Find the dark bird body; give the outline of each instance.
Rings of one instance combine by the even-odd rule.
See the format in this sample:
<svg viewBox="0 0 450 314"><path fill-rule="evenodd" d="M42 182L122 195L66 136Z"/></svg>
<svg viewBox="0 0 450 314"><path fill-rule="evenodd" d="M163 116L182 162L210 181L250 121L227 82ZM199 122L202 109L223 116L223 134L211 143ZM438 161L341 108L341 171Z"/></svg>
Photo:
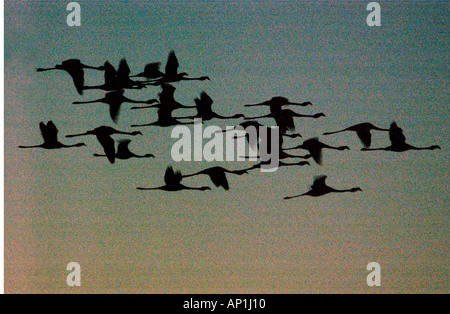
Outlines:
<svg viewBox="0 0 450 314"><path fill-rule="evenodd" d="M106 69L102 66L100 67L96 67L85 65L78 59L70 59L62 62L61 64L57 65L53 68L38 68L36 72L42 72L46 71L59 70L66 71L72 78L77 91L81 95L83 94L84 86L84 69L102 70Z"/></svg>
<svg viewBox="0 0 450 314"><path fill-rule="evenodd" d="M140 158L138 159L145 158L155 158L155 156L151 154L141 155L137 155L131 152L129 148L129 143L130 145L131 140L120 140L118 146L117 151L114 158L122 160L127 160L133 158ZM106 157L106 155L94 154L95 157Z"/></svg>
<svg viewBox="0 0 450 314"><path fill-rule="evenodd" d="M37 148L50 149L48 150L54 149L69 148L74 147L78 147L87 146L83 143L80 143L72 145L67 145L63 144L58 141L58 129L52 121L50 121L46 124L43 122L40 123L40 129L44 142L43 144L32 146L19 146L19 148Z"/></svg>
<svg viewBox="0 0 450 314"><path fill-rule="evenodd" d="M212 190L208 187L202 187L198 188L188 187L182 184L181 184L183 177L181 173L182 172L175 172L172 167L168 167L166 171L164 179L166 184L165 186L154 188L144 188L140 187L136 188L139 190L146 191L163 190L161 191L175 192L185 190L190 190L203 191Z"/></svg>
<svg viewBox="0 0 450 314"><path fill-rule="evenodd" d="M115 134L131 135L134 136L143 134L140 132L127 132L119 131L111 127L106 126L102 126L87 132L81 134L71 135L67 135L68 138L92 135L96 136L97 139L103 148L107 158L111 164L115 163L116 152L115 151L115 141L111 136Z"/></svg>
<svg viewBox="0 0 450 314"><path fill-rule="evenodd" d="M362 151L384 151L399 152L403 152L412 150L416 150L420 151L425 150L431 150L441 149L441 146L435 145L428 147L416 147L406 143L406 139L401 128L394 122L391 126L389 132L389 137L392 145L385 148L379 148L373 149L367 148L363 148Z"/></svg>
<svg viewBox="0 0 450 314"><path fill-rule="evenodd" d="M334 193L354 193L362 191L360 188L356 188L344 190L338 190L328 186L326 183L327 176L322 176L317 178L316 178L312 186L311 185L311 190L303 194L296 196L290 197L286 197L285 200L289 200L297 198L304 196L319 197L327 194Z"/></svg>
<svg viewBox="0 0 450 314"><path fill-rule="evenodd" d="M189 80L197 80L199 81L210 80L209 77L205 76L194 78L190 78L187 73L183 72L179 73L178 71L179 63L174 51L171 51L168 58L165 69L165 72L162 77L155 80L147 84L150 85L160 85L166 83L171 83Z"/></svg>
<svg viewBox="0 0 450 314"><path fill-rule="evenodd" d="M369 148L371 145L372 140L372 136L371 132L372 130L381 131L389 131L388 129L384 129L377 127L370 123L362 123L339 131L333 132L324 133L324 135L329 135L336 134L349 131L356 132L359 138L363 144L365 148Z"/></svg>
<svg viewBox="0 0 450 314"><path fill-rule="evenodd" d="M303 142L301 145L291 148L285 150L290 150L303 149L309 151L309 152L316 163L320 165L322 164L322 155L323 149L329 149L342 151L345 150L350 150L350 148L346 146L337 147L333 147L328 145L321 142L320 142L318 138L313 138Z"/></svg>
<svg viewBox="0 0 450 314"><path fill-rule="evenodd" d="M186 178L201 175L205 175L209 176L211 180L216 187L222 187L226 190L229 190L229 183L227 179L227 173L230 174L239 175L243 175L249 173L245 170L243 170L231 171L221 167L212 167L199 172L194 174L183 176L183 178Z"/></svg>

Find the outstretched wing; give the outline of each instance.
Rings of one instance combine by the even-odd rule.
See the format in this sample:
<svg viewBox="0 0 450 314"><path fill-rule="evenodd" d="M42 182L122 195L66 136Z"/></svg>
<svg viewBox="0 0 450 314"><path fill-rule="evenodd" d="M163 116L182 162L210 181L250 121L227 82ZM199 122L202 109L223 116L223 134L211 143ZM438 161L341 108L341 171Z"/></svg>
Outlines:
<svg viewBox="0 0 450 314"><path fill-rule="evenodd" d="M312 190L322 190L325 186L326 188L326 182L327 176L318 176L320 177L316 177L314 181L312 187L311 185Z"/></svg>
<svg viewBox="0 0 450 314"><path fill-rule="evenodd" d="M175 172L172 167L168 167L166 171L164 179L166 184L169 185L173 185L180 184L182 180L182 177L181 172Z"/></svg>
<svg viewBox="0 0 450 314"><path fill-rule="evenodd" d="M390 141L391 141L393 145L397 146L399 145L403 145L406 143L406 139L403 133L403 131L395 122L391 124L391 126L389 132Z"/></svg>
<svg viewBox="0 0 450 314"><path fill-rule="evenodd" d="M118 146L117 151L117 155L121 155L126 154L130 152L129 149L129 145L131 141L132 140L126 139L124 140L120 140Z"/></svg>
<svg viewBox="0 0 450 314"><path fill-rule="evenodd" d="M323 156L321 145L321 144L318 138L311 138L313 139L306 140L303 144L304 149L308 150L310 153L315 162L320 165L322 164Z"/></svg>
<svg viewBox="0 0 450 314"><path fill-rule="evenodd" d="M372 139L372 135L370 130L363 130L358 132L357 133L357 134L359 138L363 144L365 148L369 148L371 145Z"/></svg>
<svg viewBox="0 0 450 314"><path fill-rule="evenodd" d="M226 190L228 191L229 189L229 183L227 179L226 173L222 171L217 171L219 172L214 173L214 175L210 175L211 180L216 187L222 187Z"/></svg>
<svg viewBox="0 0 450 314"><path fill-rule="evenodd" d="M105 85L115 85L117 81L117 73L113 65L108 61L106 61L104 65L105 71L104 77L105 79Z"/></svg>
<svg viewBox="0 0 450 314"><path fill-rule="evenodd" d="M84 79L84 70L81 68L83 67L77 67L70 70L69 73L72 78L73 82L78 93L81 95L83 94L85 80Z"/></svg>
<svg viewBox="0 0 450 314"><path fill-rule="evenodd" d="M157 63L151 63L146 65L144 69L145 76L148 78L157 78L162 76L162 74L159 69L160 69L160 62L155 62Z"/></svg>
<svg viewBox="0 0 450 314"><path fill-rule="evenodd" d="M126 80L128 79L131 72L127 62L125 58L121 59L117 72L117 76L119 80Z"/></svg>
<svg viewBox="0 0 450 314"><path fill-rule="evenodd" d="M58 141L57 136L58 135L58 131L55 125L52 121L50 121L46 124L42 122L40 124L40 128L42 136L43 136L44 142L49 143L55 143Z"/></svg>
<svg viewBox="0 0 450 314"><path fill-rule="evenodd" d="M170 76L171 75L176 75L178 72L179 63L174 51L172 51L174 50L170 51L167 63L165 69L165 74Z"/></svg>
<svg viewBox="0 0 450 314"><path fill-rule="evenodd" d="M115 164L115 143L114 139L107 135L99 135L101 136L97 136L98 141L99 141L103 148L106 156L111 164Z"/></svg>

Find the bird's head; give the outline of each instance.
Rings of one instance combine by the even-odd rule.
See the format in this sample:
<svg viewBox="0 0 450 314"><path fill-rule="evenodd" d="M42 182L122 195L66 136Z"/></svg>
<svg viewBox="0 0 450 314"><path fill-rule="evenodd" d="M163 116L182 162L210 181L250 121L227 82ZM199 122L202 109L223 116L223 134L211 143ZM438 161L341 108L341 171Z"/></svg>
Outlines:
<svg viewBox="0 0 450 314"><path fill-rule="evenodd" d="M76 147L86 147L88 146L84 143L79 143L74 146Z"/></svg>
<svg viewBox="0 0 450 314"><path fill-rule="evenodd" d="M206 80L210 81L210 78L207 76L203 76L198 79L202 81Z"/></svg>
<svg viewBox="0 0 450 314"><path fill-rule="evenodd" d="M430 147L430 150L438 150L436 149L441 150L441 147L437 145L433 145L435 146Z"/></svg>
<svg viewBox="0 0 450 314"><path fill-rule="evenodd" d="M135 136L140 135L142 136L143 135L142 132L138 131L134 131L136 132L132 132L131 135Z"/></svg>
<svg viewBox="0 0 450 314"><path fill-rule="evenodd" d="M362 192L362 189L358 187L359 188L355 188L351 189L351 192Z"/></svg>
<svg viewBox="0 0 450 314"><path fill-rule="evenodd" d="M321 117L325 117L327 116L323 113L319 113L315 115L314 114L313 118L317 119Z"/></svg>
<svg viewBox="0 0 450 314"><path fill-rule="evenodd" d="M343 146L339 148L341 151L350 150L350 147L346 146Z"/></svg>
<svg viewBox="0 0 450 314"><path fill-rule="evenodd" d="M146 158L157 158L152 154L147 154L143 156Z"/></svg>
<svg viewBox="0 0 450 314"><path fill-rule="evenodd" d="M203 187L199 189L202 191L211 191L211 188L209 187Z"/></svg>

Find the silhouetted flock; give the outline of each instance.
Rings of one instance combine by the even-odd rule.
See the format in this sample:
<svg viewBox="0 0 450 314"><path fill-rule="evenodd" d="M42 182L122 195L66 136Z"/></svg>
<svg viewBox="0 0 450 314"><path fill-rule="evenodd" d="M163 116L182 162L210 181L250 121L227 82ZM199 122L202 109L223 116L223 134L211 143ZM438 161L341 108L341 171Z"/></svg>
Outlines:
<svg viewBox="0 0 450 314"><path fill-rule="evenodd" d="M117 123L123 103L140 104L130 110L157 109L156 121L141 125L132 125L132 127L167 127L194 124L193 118L201 118L204 122L216 119L242 119L246 121L236 125L245 128L249 126L262 127L264 126L255 120L269 118L274 120L280 131L279 144L279 167L296 166L303 166L311 164L306 160L312 159L321 166L323 149L340 150L338 151L350 150L348 146L334 147L323 143L317 138L308 139L293 148L285 148L283 144L286 137L294 139L302 137L296 130L295 118L310 118L317 119L326 116L322 113L311 115L301 114L285 107L304 107L312 105L310 102L294 103L283 97L276 97L258 104L245 105L245 107L268 107L271 113L258 117L246 117L243 113L228 117L219 115L212 110L213 100L206 92L202 92L199 98L194 99L195 106L186 106L176 101L174 95L176 88L169 84L183 81L196 80L200 81L209 80L208 76L190 77L184 72L178 72L179 64L175 53L171 50L166 64L164 73L160 71L160 63L151 63L146 65L141 73L131 76L131 72L126 60L122 59L117 70L108 61L101 67L88 66L76 59L66 60L53 68L37 69L38 72L61 70L67 72L72 78L77 91L81 96L85 90L97 89L106 91L104 98L74 103L75 104L105 103L109 106L112 122ZM339 131L324 133L325 136L347 132L355 132L364 146L363 151L372 151L381 150L401 153L410 150L430 150L441 149L437 146L419 148L408 144L401 128L394 121L389 129L379 128L370 123L362 123ZM211 190L209 186L199 187L189 187L182 184L184 178L203 175L208 176L214 185L229 190L227 174L242 176L253 170L260 169L265 162L261 161L251 168L240 170L230 170L220 167L208 168L200 172L185 176L169 167L164 176L165 185L157 188L136 188L140 190L158 190L169 191L194 190L202 191ZM95 157L106 157L112 165L116 159L145 158L155 158L153 154L137 155L129 150L129 139L119 141L116 149L116 141L110 136L117 134L133 136L142 135L139 131L130 132L120 131L108 126L101 126L83 133L65 136L68 138L94 135L104 150L104 154L94 154ZM42 145L28 146L18 146L22 148L33 148L56 149L87 146L83 143L67 145L59 142L57 128L51 120L47 124L40 122L40 130L44 141ZM310 191L300 195L286 198L286 200L306 196L318 197L329 193L362 192L360 188L338 190L326 185L326 175L315 179ZM142 100L129 99L124 94L127 89L141 89L156 85L162 89L156 99ZM372 131L388 132L391 145L385 148L371 149ZM85 86L84 70L104 71L104 84L95 86ZM196 109L197 115L182 117L174 117L173 112L179 109ZM303 150L309 153L303 156L288 154L293 150ZM254 147L260 145L246 136L248 144ZM284 162L285 159L294 159L298 162Z"/></svg>

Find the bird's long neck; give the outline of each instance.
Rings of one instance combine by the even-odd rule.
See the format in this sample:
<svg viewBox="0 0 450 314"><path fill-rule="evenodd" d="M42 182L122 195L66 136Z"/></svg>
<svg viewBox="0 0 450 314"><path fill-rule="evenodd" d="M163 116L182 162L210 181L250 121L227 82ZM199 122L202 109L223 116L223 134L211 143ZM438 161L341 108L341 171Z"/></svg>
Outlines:
<svg viewBox="0 0 450 314"><path fill-rule="evenodd" d="M44 146L44 144L40 144L42 145L27 146L19 146L19 148L26 149L36 148L40 148Z"/></svg>
<svg viewBox="0 0 450 314"><path fill-rule="evenodd" d="M286 197L285 200L290 200L295 199L308 195L308 193L306 193L299 195L290 197Z"/></svg>
<svg viewBox="0 0 450 314"><path fill-rule="evenodd" d="M54 67L56 68L38 68L37 71L38 72L52 71L55 70L61 70L61 69Z"/></svg>
<svg viewBox="0 0 450 314"><path fill-rule="evenodd" d="M90 135L92 134L88 132L80 134L68 135L65 137L69 138L80 137Z"/></svg>
<svg viewBox="0 0 450 314"><path fill-rule="evenodd" d="M353 193L358 192L354 189L348 189L340 190L332 188L329 188L331 192L338 193Z"/></svg>
<svg viewBox="0 0 450 314"><path fill-rule="evenodd" d="M245 120L252 120L266 118L270 118L273 116L271 115L263 115L265 116L253 117L245 117Z"/></svg>
<svg viewBox="0 0 450 314"><path fill-rule="evenodd" d="M182 185L181 186L183 190L201 191L205 191L206 189L206 187L201 188L189 187Z"/></svg>
<svg viewBox="0 0 450 314"><path fill-rule="evenodd" d="M103 102L104 99L100 99L96 100L88 101L76 102L78 101L72 103L75 104L89 104Z"/></svg>
<svg viewBox="0 0 450 314"><path fill-rule="evenodd" d="M342 133L347 131L347 129L344 129L342 130L337 131L333 132L329 132L323 134L325 135L330 135Z"/></svg>

